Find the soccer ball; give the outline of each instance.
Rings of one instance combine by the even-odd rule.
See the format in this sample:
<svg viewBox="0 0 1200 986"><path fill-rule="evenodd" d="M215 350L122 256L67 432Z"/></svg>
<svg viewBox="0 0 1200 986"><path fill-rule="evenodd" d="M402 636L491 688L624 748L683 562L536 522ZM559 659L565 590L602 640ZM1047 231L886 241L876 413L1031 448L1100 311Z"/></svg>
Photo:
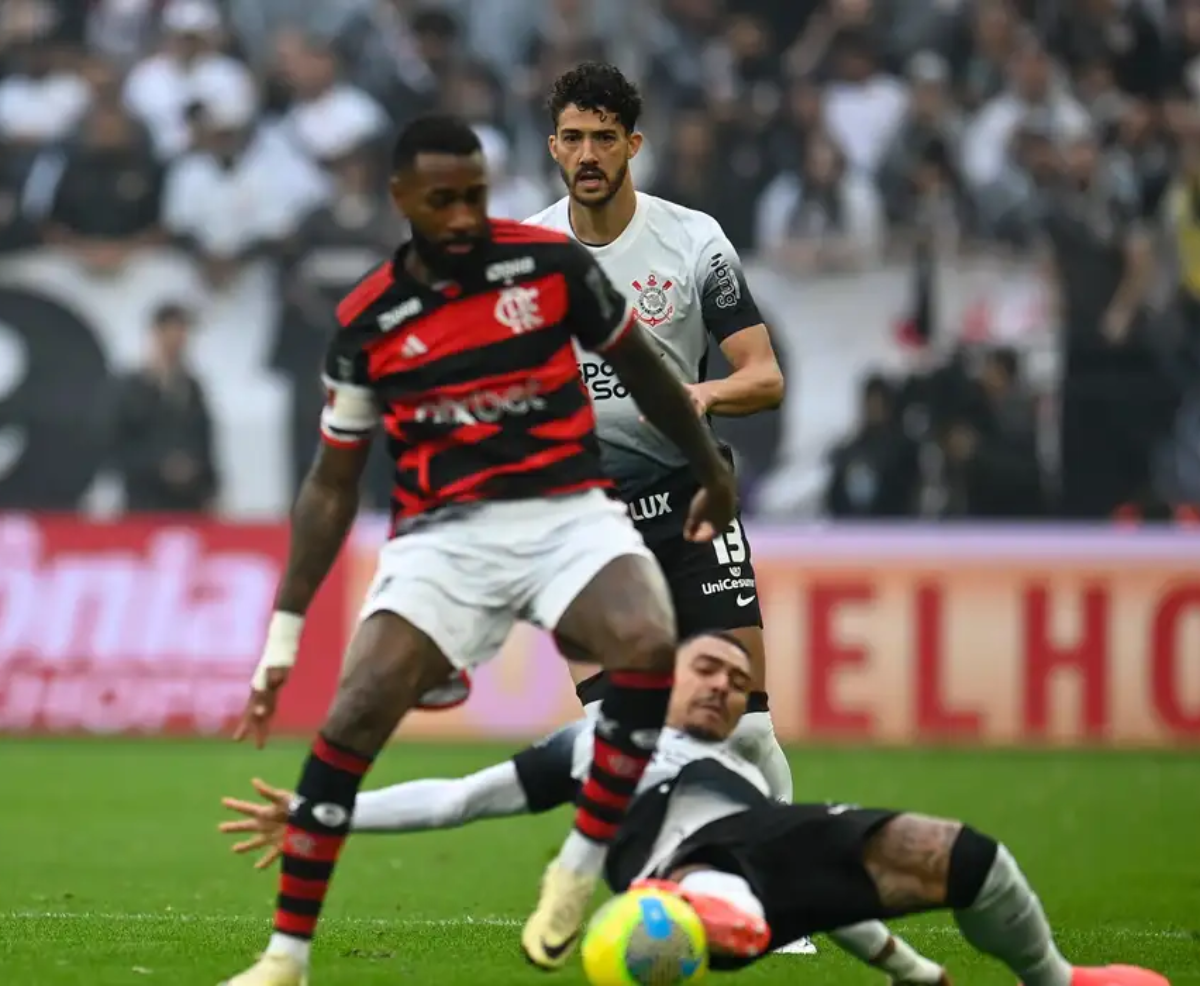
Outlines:
<svg viewBox="0 0 1200 986"><path fill-rule="evenodd" d="M641 889L614 896L598 910L589 923L582 945L582 957L585 974L591 986L676 986L700 982L708 970L707 940L702 923L690 905L677 896L659 890Z"/></svg>

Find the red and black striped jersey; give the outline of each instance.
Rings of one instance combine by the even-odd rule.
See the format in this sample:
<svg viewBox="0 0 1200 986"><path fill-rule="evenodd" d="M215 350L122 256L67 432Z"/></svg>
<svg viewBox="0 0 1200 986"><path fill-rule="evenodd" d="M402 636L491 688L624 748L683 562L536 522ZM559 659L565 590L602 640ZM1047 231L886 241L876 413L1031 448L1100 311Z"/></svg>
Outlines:
<svg viewBox="0 0 1200 986"><path fill-rule="evenodd" d="M491 238L472 274L453 284L431 288L406 274L402 253L368 274L338 306L339 329L328 350L324 372L328 398L322 418L322 437L333 445L362 444L380 423L396 465L392 504L394 530L444 507L478 502L554 496L609 485L601 470L592 406L578 367L575 344L602 353L636 325L632 309L584 249L561 233L511 222L493 221Z"/></svg>

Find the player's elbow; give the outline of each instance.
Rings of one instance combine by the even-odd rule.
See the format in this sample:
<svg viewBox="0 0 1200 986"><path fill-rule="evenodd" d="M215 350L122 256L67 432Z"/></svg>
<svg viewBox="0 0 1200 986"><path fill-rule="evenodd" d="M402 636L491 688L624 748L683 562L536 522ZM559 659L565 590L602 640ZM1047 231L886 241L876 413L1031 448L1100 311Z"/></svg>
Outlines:
<svg viewBox="0 0 1200 986"><path fill-rule="evenodd" d="M764 404L764 410L773 410L778 408L782 405L785 394L785 383L783 375L777 363L772 361L764 372L762 387L762 392Z"/></svg>

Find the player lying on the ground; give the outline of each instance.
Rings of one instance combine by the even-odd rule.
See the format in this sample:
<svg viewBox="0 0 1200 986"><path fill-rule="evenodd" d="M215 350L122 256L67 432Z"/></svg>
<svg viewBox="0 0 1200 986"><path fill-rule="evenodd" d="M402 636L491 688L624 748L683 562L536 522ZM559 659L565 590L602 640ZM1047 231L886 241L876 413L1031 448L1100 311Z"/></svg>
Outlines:
<svg viewBox="0 0 1200 986"><path fill-rule="evenodd" d="M670 720L608 859L605 876L616 892L647 881L682 895L704 921L714 968L737 969L766 954L771 947L811 933L837 931L836 940L857 956L874 957L896 977L885 958L853 946L855 925L931 910L951 909L967 942L1006 964L1025 986L1168 986L1164 976L1130 966L1072 967L1056 947L1042 906L1006 847L960 822L886 810L860 809L843 805L793 805L774 802L761 772L731 750L726 742L745 708L751 668L744 650L726 638L710 634L687 641L679 651ZM589 759L590 736L606 727L603 717L570 726L509 761L458 781L420 780L365 794L356 802L352 825L354 831L400 831L454 826L473 819L536 811L572 800ZM224 803L249 819L221 824L222 831L257 833L234 851L271 847L259 866L273 862L283 836L289 793L256 783L267 805L227 799ZM916 974L938 967L914 955Z"/></svg>

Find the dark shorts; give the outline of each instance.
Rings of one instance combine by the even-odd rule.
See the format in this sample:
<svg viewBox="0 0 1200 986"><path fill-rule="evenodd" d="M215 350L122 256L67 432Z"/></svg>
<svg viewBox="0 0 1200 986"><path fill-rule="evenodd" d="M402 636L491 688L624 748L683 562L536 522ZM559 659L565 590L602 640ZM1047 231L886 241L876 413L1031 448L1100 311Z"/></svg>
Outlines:
<svg viewBox="0 0 1200 986"><path fill-rule="evenodd" d="M626 502L634 522L663 572L671 595L681 640L706 631L738 629L763 626L751 550L739 514L724 533L712 542L698 544L683 537L683 526L690 502L699 488L691 473L683 470L642 494ZM603 697L604 677L602 672L579 683L576 693L584 706ZM765 693L753 694L747 712L767 711Z"/></svg>
<svg viewBox="0 0 1200 986"><path fill-rule="evenodd" d="M805 936L869 920L889 917L862 862L863 844L876 830L900 812L818 804L795 804L754 808L707 825L687 839L667 866L660 870L664 875L681 865L703 863L716 869L737 874L747 880L762 903L772 932L771 949ZM731 960L714 967L735 968L749 963Z"/></svg>
<svg viewBox="0 0 1200 986"><path fill-rule="evenodd" d="M666 578L675 608L679 633L684 638L708 630L729 630L763 625L750 546L739 515L725 532L711 543L688 542L682 531L689 504L699 488L689 472L675 474L630 504L632 516L647 545L654 554ZM669 512L662 512L663 503L668 504Z"/></svg>

